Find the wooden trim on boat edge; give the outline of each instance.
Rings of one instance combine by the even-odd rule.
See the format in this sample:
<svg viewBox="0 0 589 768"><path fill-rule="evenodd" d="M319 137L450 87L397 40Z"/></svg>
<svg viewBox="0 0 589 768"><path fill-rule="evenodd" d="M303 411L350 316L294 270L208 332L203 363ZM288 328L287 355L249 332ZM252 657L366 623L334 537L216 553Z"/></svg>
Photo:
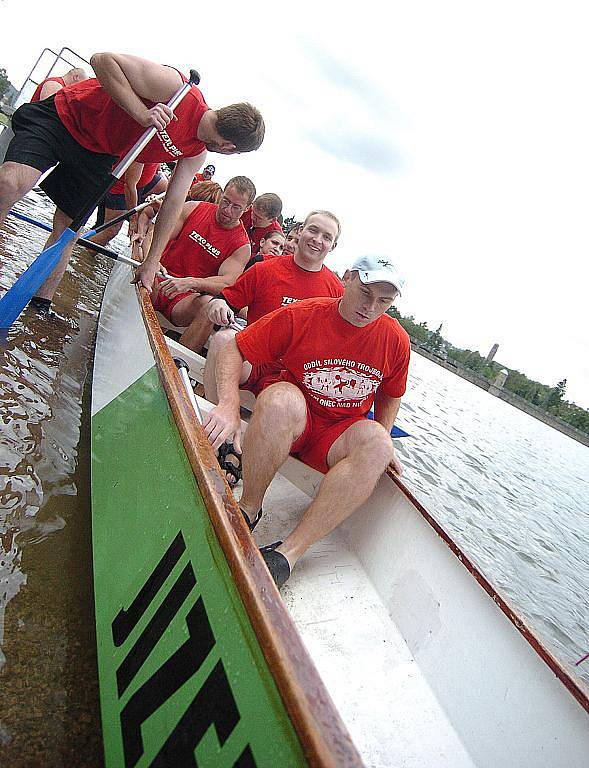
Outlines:
<svg viewBox="0 0 589 768"><path fill-rule="evenodd" d="M458 559L499 607L510 621L574 697L583 709L589 713L589 698L584 690L569 674L555 657L551 654L517 613L513 610L505 599L499 595L493 586L478 568L415 497L403 483L397 474L389 468L387 474L401 491L416 508Z"/></svg>
<svg viewBox="0 0 589 768"><path fill-rule="evenodd" d="M137 288L138 298L148 337L173 415L211 520L263 653L271 670L281 697L298 736L305 756L311 766L319 768L359 768L363 763L311 659L296 630L219 467L214 452L203 431L197 424L193 409L168 349L149 296L144 288Z"/></svg>

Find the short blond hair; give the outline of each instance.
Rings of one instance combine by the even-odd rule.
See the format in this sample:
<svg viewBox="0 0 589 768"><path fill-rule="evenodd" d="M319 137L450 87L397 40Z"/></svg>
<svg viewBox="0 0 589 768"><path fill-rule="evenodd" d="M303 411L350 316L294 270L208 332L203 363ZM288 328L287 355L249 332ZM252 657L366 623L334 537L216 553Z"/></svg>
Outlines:
<svg viewBox="0 0 589 768"><path fill-rule="evenodd" d="M337 226L337 234L335 240L336 243L341 235L341 225L338 218L332 212L325 210L321 210L317 209L310 212L306 217L303 223L303 228L306 226L310 218L315 215L323 215L329 218L335 222Z"/></svg>

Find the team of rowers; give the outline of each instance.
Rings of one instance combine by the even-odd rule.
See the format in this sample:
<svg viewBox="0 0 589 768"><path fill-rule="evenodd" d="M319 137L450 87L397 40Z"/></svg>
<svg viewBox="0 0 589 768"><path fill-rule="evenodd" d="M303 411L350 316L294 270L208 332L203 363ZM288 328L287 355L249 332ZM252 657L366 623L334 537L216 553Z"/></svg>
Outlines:
<svg viewBox="0 0 589 768"><path fill-rule="evenodd" d="M181 343L200 352L209 338L204 380L206 397L216 404L202 425L214 449L228 442L242 455L243 483L240 508L251 531L261 518L264 493L289 453L325 475L320 488L293 531L282 540L260 549L276 584L281 587L304 552L352 514L366 501L388 465L402 472L390 435L406 385L410 348L408 335L387 312L404 284L387 256L360 254L340 280L323 262L336 246L341 233L340 221L331 211L314 210L285 234L278 222L282 204L277 194L257 195L253 182L245 176L233 176L222 189L212 179L214 167L197 177L209 151L227 155L258 150L264 138L265 124L258 110L246 102L211 110L196 85L173 112L165 104L186 78L178 70L128 55L100 53L90 59L96 78L74 69L59 82L41 83L32 102L21 106L13 115L14 136L0 170L0 223L14 203L36 185L41 175L56 165L40 185L57 206L48 245L57 239L121 157L149 125L158 129L116 190L111 189L102 214L108 222L124 206L165 189L165 196L131 221L130 234L140 246L142 262L133 279L150 291L154 307L182 331ZM69 250L32 303L47 307L67 265ZM242 444L239 389L246 389L256 394L256 404ZM169 182L159 172L159 163L176 163ZM245 329L236 324L236 315L247 318ZM365 417L374 405L374 421Z"/></svg>

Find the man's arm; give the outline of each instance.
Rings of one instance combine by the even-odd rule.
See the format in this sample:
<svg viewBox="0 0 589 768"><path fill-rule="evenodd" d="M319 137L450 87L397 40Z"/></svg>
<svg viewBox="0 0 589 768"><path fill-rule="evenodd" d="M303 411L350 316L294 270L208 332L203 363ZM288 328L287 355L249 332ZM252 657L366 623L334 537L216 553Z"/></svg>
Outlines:
<svg viewBox="0 0 589 768"><path fill-rule="evenodd" d="M43 100L56 93L64 87L59 83L54 81L49 81L43 85L40 93L39 100Z"/></svg>
<svg viewBox="0 0 589 768"><path fill-rule="evenodd" d="M235 340L231 339L222 349L219 353L216 364L216 376L219 400L218 404L204 419L203 426L209 440L215 450L225 441L233 442L236 451L241 453L241 430L239 388L239 382L244 359Z"/></svg>
<svg viewBox="0 0 589 768"><path fill-rule="evenodd" d="M376 392L374 403L374 419L383 426L389 435L393 427L401 402L401 397L395 398L389 396L379 387ZM404 470L398 458L395 454L392 460L393 469L397 474L401 475Z"/></svg>
<svg viewBox="0 0 589 768"><path fill-rule="evenodd" d="M96 53L91 58L90 62L101 85L113 100L142 126L147 127L154 125L161 131L173 117L171 110L165 105L182 84L182 77L175 69L131 55L110 53ZM156 102L156 106L150 109L140 99Z"/></svg>
<svg viewBox="0 0 589 768"><path fill-rule="evenodd" d="M241 274L249 255L250 249L249 244L238 249L222 263L217 275L205 278L187 276L182 278L170 278L166 281L162 282L160 288L168 298L190 290L215 296L225 288L233 284Z"/></svg>
<svg viewBox="0 0 589 768"><path fill-rule="evenodd" d="M245 244L232 253L222 264L217 275L206 278L194 278L194 290L215 295L219 294L223 289L233 284L243 272L245 265L249 259L251 251L250 244Z"/></svg>
<svg viewBox="0 0 589 768"><path fill-rule="evenodd" d="M143 171L143 163L135 162L130 165L123 178L125 200L128 210L135 207L138 203L138 198L137 185Z"/></svg>
<svg viewBox="0 0 589 768"><path fill-rule="evenodd" d="M166 194L156 220L153 238L149 253L146 259L136 271L135 282L143 284L147 290L151 291L161 256L172 234L184 205L191 205L194 209L195 203L185 204L186 194L193 176L203 163L206 156L206 150L195 157L181 158L177 164L167 189Z"/></svg>

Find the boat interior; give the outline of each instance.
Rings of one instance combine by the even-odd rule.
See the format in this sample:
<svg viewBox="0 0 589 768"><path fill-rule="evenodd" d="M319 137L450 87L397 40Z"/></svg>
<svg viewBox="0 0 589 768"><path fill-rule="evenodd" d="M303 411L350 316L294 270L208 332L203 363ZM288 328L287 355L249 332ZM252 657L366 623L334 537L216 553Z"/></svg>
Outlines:
<svg viewBox="0 0 589 768"><path fill-rule="evenodd" d="M395 475L384 475L371 498L350 520L308 550L281 591L282 598L366 766L493 766L504 765L555 766L560 747L529 753L530 738L543 743L552 717L550 697L561 685L471 574L449 546L433 529ZM258 547L283 539L295 526L321 483L322 475L290 457L272 483L264 500L264 514L253 535ZM166 337L171 355L186 360L198 393L205 359ZM254 403L253 394L242 392L242 413L246 418ZM586 716L571 697L567 696L568 715ZM204 414L214 406L197 395L199 409ZM542 695L531 696L530 681L539 682ZM572 752L567 765L577 764ZM241 483L233 490L239 498Z"/></svg>

